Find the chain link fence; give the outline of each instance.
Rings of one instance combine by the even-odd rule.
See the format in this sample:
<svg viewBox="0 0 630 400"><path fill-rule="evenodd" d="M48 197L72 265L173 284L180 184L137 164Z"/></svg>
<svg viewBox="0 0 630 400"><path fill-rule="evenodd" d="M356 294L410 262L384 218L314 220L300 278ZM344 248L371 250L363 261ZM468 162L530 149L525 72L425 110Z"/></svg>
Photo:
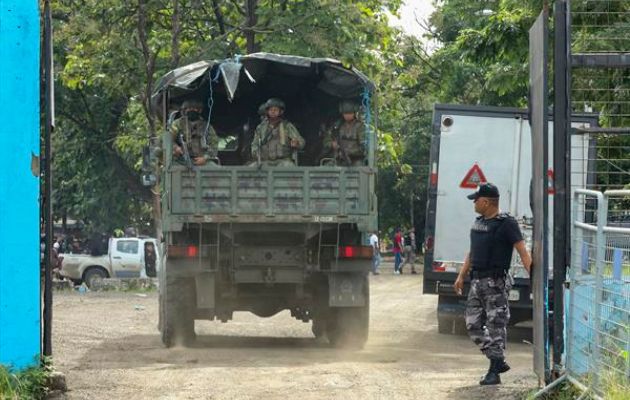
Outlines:
<svg viewBox="0 0 630 400"><path fill-rule="evenodd" d="M630 190L610 190L606 192L578 189L574 193L572 209L572 252L567 307L567 349L566 358L567 376L575 384L595 398L625 398L613 396L630 396Z"/></svg>

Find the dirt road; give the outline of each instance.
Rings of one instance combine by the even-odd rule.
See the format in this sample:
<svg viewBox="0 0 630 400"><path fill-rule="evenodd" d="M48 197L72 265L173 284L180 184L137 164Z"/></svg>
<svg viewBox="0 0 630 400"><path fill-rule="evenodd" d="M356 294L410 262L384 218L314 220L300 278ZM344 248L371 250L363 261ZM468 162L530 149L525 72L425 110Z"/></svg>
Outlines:
<svg viewBox="0 0 630 400"><path fill-rule="evenodd" d="M513 370L503 375L504 384L499 387L482 388L476 383L487 367L486 361L466 337L438 335L435 314L437 297L421 295L421 277L417 275L397 276L387 273L371 278L371 319L370 336L365 349L359 352L346 352L331 349L313 338L309 325L292 319L287 311L266 320L247 313L236 313L231 323L196 321L199 339L195 348L164 349L157 333L157 293L151 293L144 297L131 293L91 293L55 292L54 325L54 362L57 368L66 374L70 399L344 399L520 399L536 382L531 370L532 358L530 346L515 338L509 344L508 357Z"/></svg>

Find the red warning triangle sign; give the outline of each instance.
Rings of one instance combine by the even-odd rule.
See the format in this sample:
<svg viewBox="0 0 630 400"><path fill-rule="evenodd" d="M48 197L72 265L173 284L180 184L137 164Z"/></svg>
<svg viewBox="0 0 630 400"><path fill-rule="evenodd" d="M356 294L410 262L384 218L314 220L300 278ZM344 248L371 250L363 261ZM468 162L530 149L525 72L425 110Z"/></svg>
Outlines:
<svg viewBox="0 0 630 400"><path fill-rule="evenodd" d="M467 173L461 182L460 185L461 188L465 188L476 189L479 184L487 182L487 180L481 169L476 162L472 167Z"/></svg>

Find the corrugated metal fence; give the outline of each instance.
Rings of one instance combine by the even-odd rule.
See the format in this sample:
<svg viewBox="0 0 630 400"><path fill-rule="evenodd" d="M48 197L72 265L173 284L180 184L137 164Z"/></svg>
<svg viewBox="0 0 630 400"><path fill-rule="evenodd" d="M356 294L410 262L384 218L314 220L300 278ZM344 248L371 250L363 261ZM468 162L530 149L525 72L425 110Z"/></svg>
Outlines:
<svg viewBox="0 0 630 400"><path fill-rule="evenodd" d="M567 335L566 358L567 376L572 382L595 398L610 398L612 393L630 393L630 190L612 190L601 192L578 188L574 193L572 215L572 249L569 290L567 290Z"/></svg>

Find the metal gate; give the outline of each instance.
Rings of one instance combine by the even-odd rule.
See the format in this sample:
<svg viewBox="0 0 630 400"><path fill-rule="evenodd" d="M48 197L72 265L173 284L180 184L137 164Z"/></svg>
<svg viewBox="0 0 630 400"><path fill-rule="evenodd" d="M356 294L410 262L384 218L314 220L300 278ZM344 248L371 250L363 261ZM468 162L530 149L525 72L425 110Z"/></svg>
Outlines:
<svg viewBox="0 0 630 400"><path fill-rule="evenodd" d="M630 190L613 190L602 192L578 188L574 191L572 211L572 250L569 289L567 293L567 334L566 373L569 380L584 391L597 398L618 398L612 396L630 393Z"/></svg>

